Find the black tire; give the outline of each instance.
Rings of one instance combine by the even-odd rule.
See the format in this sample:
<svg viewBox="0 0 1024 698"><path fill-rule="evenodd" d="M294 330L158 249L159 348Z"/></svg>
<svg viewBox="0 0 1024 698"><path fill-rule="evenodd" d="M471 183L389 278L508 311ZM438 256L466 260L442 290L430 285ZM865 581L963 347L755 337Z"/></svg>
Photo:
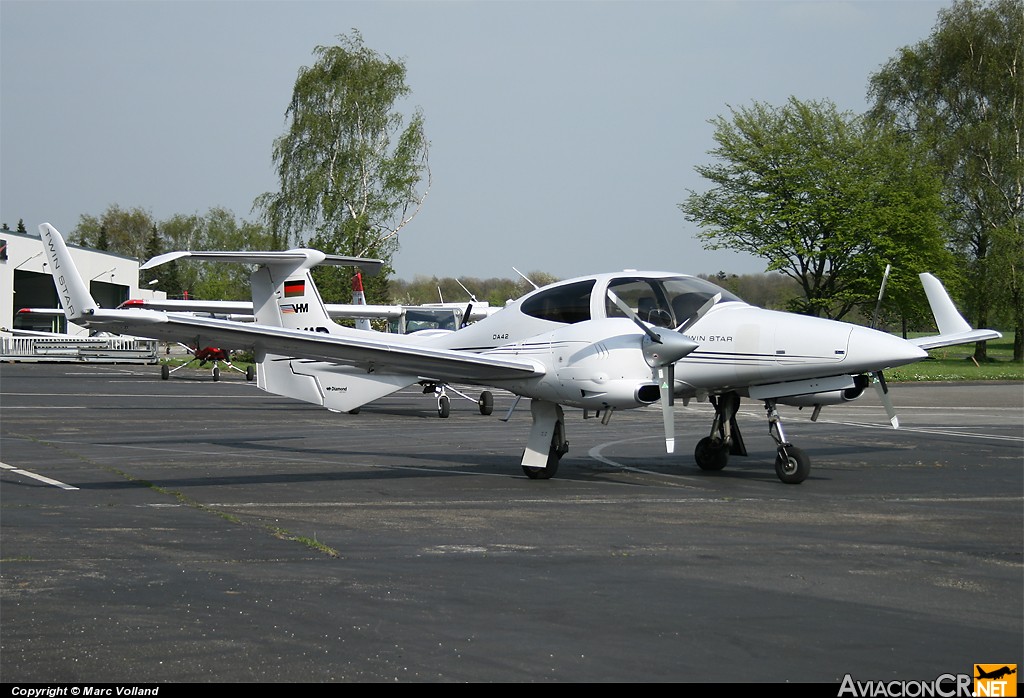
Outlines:
<svg viewBox="0 0 1024 698"><path fill-rule="evenodd" d="M353 409L348 411L347 413L351 415L358 415L360 411L359 407Z"/></svg>
<svg viewBox="0 0 1024 698"><path fill-rule="evenodd" d="M254 380L255 376L254 366L250 364L247 366L245 374L246 380L250 382Z"/></svg>
<svg viewBox="0 0 1024 698"><path fill-rule="evenodd" d="M483 391L478 401L479 410L481 414L486 416L493 414L493 394L489 391Z"/></svg>
<svg viewBox="0 0 1024 698"><path fill-rule="evenodd" d="M562 436L563 432L561 425L556 427L549 450L546 467L542 468L529 466L522 466L523 471L530 479L541 480L551 479L557 472L561 457L568 451L568 444L563 442Z"/></svg>
<svg viewBox="0 0 1024 698"><path fill-rule="evenodd" d="M785 484L798 484L803 482L810 473L810 461L807 455L799 448L793 446L779 447L775 464L776 475Z"/></svg>
<svg viewBox="0 0 1024 698"><path fill-rule="evenodd" d="M437 410L439 418L448 418L450 414L450 399L447 395L443 395L438 398L438 406Z"/></svg>
<svg viewBox="0 0 1024 698"><path fill-rule="evenodd" d="M212 369L213 381L216 381L215 382L220 380L220 371L218 366L214 366L213 371Z"/></svg>
<svg viewBox="0 0 1024 698"><path fill-rule="evenodd" d="M720 471L727 465L729 453L728 445L723 442L717 441L709 437L705 437L697 443L694 454L695 461L702 470L709 471Z"/></svg>
<svg viewBox="0 0 1024 698"><path fill-rule="evenodd" d="M530 479L541 480L545 480L550 479L556 475L560 459L556 451L553 448L548 457L547 467L543 468L527 466L522 466L523 471Z"/></svg>
<svg viewBox="0 0 1024 698"><path fill-rule="evenodd" d="M170 370L168 364L161 364L161 380L169 380Z"/></svg>

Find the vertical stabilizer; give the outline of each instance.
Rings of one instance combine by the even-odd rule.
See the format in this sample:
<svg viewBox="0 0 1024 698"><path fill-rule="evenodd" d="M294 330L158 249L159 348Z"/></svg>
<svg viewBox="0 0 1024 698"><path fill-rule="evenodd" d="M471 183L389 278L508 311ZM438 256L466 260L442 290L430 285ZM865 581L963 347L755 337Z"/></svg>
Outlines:
<svg viewBox="0 0 1024 698"><path fill-rule="evenodd" d="M48 223L39 224L39 230L48 264L61 305L70 320L77 320L94 313L98 307L72 260L69 252L60 233Z"/></svg>
<svg viewBox="0 0 1024 698"><path fill-rule="evenodd" d="M353 367L257 352L257 384L265 391L319 405L334 411L349 412L416 382L416 376L369 373ZM266 263L251 275L254 312L258 323L291 329L337 335L354 333L358 331L337 324L330 317L308 270L321 260L312 257L301 264Z"/></svg>
<svg viewBox="0 0 1024 698"><path fill-rule="evenodd" d="M308 270L321 260L311 258L300 264L265 264L251 275L254 313L257 323L294 329L332 334L342 334L344 329L329 317L321 297Z"/></svg>
<svg viewBox="0 0 1024 698"><path fill-rule="evenodd" d="M362 281L362 276L361 272L357 272L352 281L352 304L366 306L366 299ZM356 329L368 331L373 329L368 318L356 318L355 323Z"/></svg>

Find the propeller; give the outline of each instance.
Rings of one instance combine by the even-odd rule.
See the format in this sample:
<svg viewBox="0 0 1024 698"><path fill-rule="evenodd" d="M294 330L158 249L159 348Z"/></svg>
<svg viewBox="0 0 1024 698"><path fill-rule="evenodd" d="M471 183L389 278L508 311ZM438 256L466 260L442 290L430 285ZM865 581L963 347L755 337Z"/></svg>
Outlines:
<svg viewBox="0 0 1024 698"><path fill-rule="evenodd" d="M643 331L645 335L641 347L646 361L652 367L654 380L658 381L661 400L667 453L673 453L675 444L673 407L674 403L674 370L675 362L694 351L699 345L681 333L665 329L660 333L655 331L653 327L643 322L633 310L613 292L609 289L607 293L612 302ZM706 304L698 313L707 312L711 305ZM693 323L689 319L683 326Z"/></svg>
<svg viewBox="0 0 1024 698"><path fill-rule="evenodd" d="M721 293L717 293L706 301L696 312L680 324L676 331L682 333L701 318L716 304L721 300Z"/></svg>
<svg viewBox="0 0 1024 698"><path fill-rule="evenodd" d="M888 415L891 424L894 429L899 429L899 421L882 371L880 370L872 373L875 380L875 387Z"/></svg>
<svg viewBox="0 0 1024 698"><path fill-rule="evenodd" d="M888 416L891 424L895 430L899 428L899 421L882 371L879 370L872 373L874 380L876 389ZM870 327L875 330L886 286L891 269L891 264L887 264L884 273L874 311L872 317Z"/></svg>

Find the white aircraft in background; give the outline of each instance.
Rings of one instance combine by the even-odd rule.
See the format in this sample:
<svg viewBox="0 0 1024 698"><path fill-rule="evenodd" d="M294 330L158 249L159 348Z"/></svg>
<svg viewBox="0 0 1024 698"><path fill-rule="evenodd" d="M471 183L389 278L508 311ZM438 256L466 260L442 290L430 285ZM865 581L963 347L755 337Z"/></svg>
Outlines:
<svg viewBox="0 0 1024 698"><path fill-rule="evenodd" d="M770 433L777 445L776 474L784 483L802 483L811 469L807 455L787 440L776 407L779 403L820 407L857 398L873 377L894 425L898 426L881 371L925 359L925 349L998 338L999 332L969 328L938 281L926 274L921 276L940 332L937 336L908 340L852 324L753 307L711 283L692 276L662 272L625 271L567 280L531 292L494 315L454 332L423 338L414 335L386 335L345 328L330 321L308 271L326 256L311 249L268 254L251 277L255 324L152 311L98 308L73 264L59 233L47 223L39 227L59 296L68 317L82 325L161 339L194 336L199 344L254 347L258 385L264 390L346 412L411 384L456 382L498 387L530 399L533 422L520 465L531 479L550 479L567 449L563 406L574 407L607 423L615 411L661 402L667 452L674 452L674 399L709 399L716 410L708 436L697 442L694 459L703 470L720 470L731 456L747 453L735 417L742 396L765 403Z"/></svg>

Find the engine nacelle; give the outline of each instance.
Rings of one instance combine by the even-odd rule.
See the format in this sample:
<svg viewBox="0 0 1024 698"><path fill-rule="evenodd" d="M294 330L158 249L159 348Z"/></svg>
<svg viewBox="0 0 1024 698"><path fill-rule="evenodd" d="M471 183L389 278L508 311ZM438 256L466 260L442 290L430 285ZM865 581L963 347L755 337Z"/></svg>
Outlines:
<svg viewBox="0 0 1024 698"><path fill-rule="evenodd" d="M781 397L777 399L777 403L799 407L814 407L841 404L857 399L862 395L869 383L868 377L864 375L853 376L855 385L846 389L807 394L789 397Z"/></svg>

